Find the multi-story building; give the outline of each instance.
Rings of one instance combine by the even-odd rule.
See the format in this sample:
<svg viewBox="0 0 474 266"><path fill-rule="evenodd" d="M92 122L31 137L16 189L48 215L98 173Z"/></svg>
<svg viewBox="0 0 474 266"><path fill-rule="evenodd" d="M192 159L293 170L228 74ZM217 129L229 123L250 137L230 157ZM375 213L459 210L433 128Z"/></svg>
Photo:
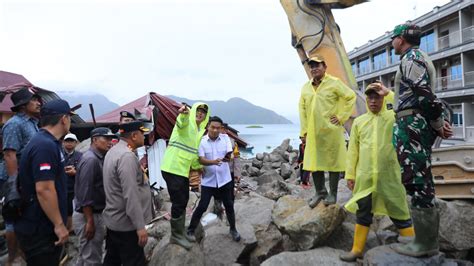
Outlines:
<svg viewBox="0 0 474 266"><path fill-rule="evenodd" d="M436 68L437 75L435 91L438 97L448 102L454 111L453 121L455 134L454 138L469 142L474 142L474 9L474 0L453 0L440 7L434 7L432 11L409 22L421 26L423 33L420 48L429 54ZM349 58L360 90L375 80L381 80L386 86L393 87L399 60L399 56L395 54L391 42L391 32L386 32L385 34L349 52Z"/></svg>

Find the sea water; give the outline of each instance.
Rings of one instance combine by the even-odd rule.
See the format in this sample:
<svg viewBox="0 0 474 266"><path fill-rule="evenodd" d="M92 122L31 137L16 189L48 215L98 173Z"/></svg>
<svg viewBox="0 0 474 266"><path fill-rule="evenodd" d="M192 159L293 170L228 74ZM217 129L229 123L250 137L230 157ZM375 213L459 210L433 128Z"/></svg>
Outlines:
<svg viewBox="0 0 474 266"><path fill-rule="evenodd" d="M247 158L254 157L257 153L270 152L281 144L284 139L290 139L290 145L292 145L294 149L298 149L298 145L300 144L299 136L300 126L295 124L262 124L261 128L251 127L247 127L250 125L230 125L234 128L239 131L238 135L247 142L249 146L253 146L253 149L249 151L242 150L241 153L242 157Z"/></svg>

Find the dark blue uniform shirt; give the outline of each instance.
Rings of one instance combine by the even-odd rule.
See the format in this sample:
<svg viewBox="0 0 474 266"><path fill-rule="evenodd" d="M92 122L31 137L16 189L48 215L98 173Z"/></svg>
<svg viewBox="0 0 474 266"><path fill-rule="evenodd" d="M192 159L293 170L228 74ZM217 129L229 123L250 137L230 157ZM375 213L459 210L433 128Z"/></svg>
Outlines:
<svg viewBox="0 0 474 266"><path fill-rule="evenodd" d="M41 129L30 141L26 146L21 157L19 171L19 182L22 196L26 201L26 207L23 209L21 218L15 222L15 231L24 234L54 234L54 226L48 218L39 204L36 193L35 186L36 182L49 180L54 181L55 187L57 194L59 208L64 224L67 222L67 178L64 169L65 160L60 142L46 130Z"/></svg>

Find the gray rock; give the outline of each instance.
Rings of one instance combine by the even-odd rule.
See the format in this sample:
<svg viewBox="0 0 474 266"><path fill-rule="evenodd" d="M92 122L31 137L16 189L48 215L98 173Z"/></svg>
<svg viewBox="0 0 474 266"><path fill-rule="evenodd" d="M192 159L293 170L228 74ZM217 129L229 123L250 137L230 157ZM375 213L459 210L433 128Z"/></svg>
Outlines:
<svg viewBox="0 0 474 266"><path fill-rule="evenodd" d="M283 181L283 179L275 170L271 170L269 171L268 171L263 174L256 179L258 183L258 185L262 185L266 183L269 183L277 181Z"/></svg>
<svg viewBox="0 0 474 266"><path fill-rule="evenodd" d="M287 265L331 265L335 266L352 265L357 265L354 263L350 263L344 262L339 259L339 256L344 253L344 251L326 247L300 252L283 252L271 257L262 263L262 266Z"/></svg>
<svg viewBox="0 0 474 266"><path fill-rule="evenodd" d="M441 200L437 200L440 212L440 227L439 232L440 246L441 250L458 251L468 250L474 248L474 226L472 226L472 221L474 221L474 202L458 200L451 201L449 202Z"/></svg>
<svg viewBox="0 0 474 266"><path fill-rule="evenodd" d="M271 224L266 230L262 231L256 231L256 235L258 242L257 246L250 256L250 265L259 265L265 260L270 257L283 251L284 251L283 242L283 236L275 225Z"/></svg>
<svg viewBox="0 0 474 266"><path fill-rule="evenodd" d="M285 161L288 162L289 162L289 158L290 154L288 151L285 151L282 156Z"/></svg>
<svg viewBox="0 0 474 266"><path fill-rule="evenodd" d="M376 232L377 238L379 241L381 245L388 245L393 244L398 242L398 240L399 234L389 230L381 230L383 231L378 231ZM407 236L406 238L407 242L413 239L411 238L413 237L408 238Z"/></svg>
<svg viewBox="0 0 474 266"><path fill-rule="evenodd" d="M277 202L273 210L272 215L273 221L282 233L288 234L299 250L308 250L324 243L336 228L341 224L344 219L345 214L343 209L336 205L325 206L322 202L312 210L308 205L307 201L293 196L282 196Z"/></svg>
<svg viewBox="0 0 474 266"><path fill-rule="evenodd" d="M276 148L284 152L289 150L290 146L290 139L286 139L284 140L283 140L279 147Z"/></svg>
<svg viewBox="0 0 474 266"><path fill-rule="evenodd" d="M264 157L264 154L260 153L257 153L256 155L256 159L262 161L263 161Z"/></svg>
<svg viewBox="0 0 474 266"><path fill-rule="evenodd" d="M222 223L217 225L213 226L206 230L206 234L201 243L202 250L205 258L205 265L230 265L234 263L249 264L250 260L250 255L257 245L257 240L252 226L248 224L237 224L237 229L241 236L241 240L238 242L233 241L229 233L229 227L225 226ZM178 265L193 265L191 264L175 264Z"/></svg>
<svg viewBox="0 0 474 266"><path fill-rule="evenodd" d="M249 176L249 172L248 174L247 170L241 170L241 176Z"/></svg>
<svg viewBox="0 0 474 266"><path fill-rule="evenodd" d="M263 162L265 163L268 162L271 162L270 155L271 154L265 153L264 154Z"/></svg>
<svg viewBox="0 0 474 266"><path fill-rule="evenodd" d="M259 169L263 166L263 162L259 160L255 159L253 160L252 161L252 166L257 168Z"/></svg>
<svg viewBox="0 0 474 266"><path fill-rule="evenodd" d="M265 231L268 227L272 221L272 210L275 204L273 200L268 199L250 191L249 197L244 198L235 202L234 207L237 222L243 224L243 223L252 225L255 231Z"/></svg>
<svg viewBox="0 0 474 266"><path fill-rule="evenodd" d="M259 174L259 169L255 167L253 167L253 166L248 169L249 176L258 176Z"/></svg>
<svg viewBox="0 0 474 266"><path fill-rule="evenodd" d="M291 153L293 149L293 146L291 145L289 145L287 151Z"/></svg>
<svg viewBox="0 0 474 266"><path fill-rule="evenodd" d="M153 223L147 230L149 237L152 237L159 240L168 235L171 229L170 228L170 222L164 219L162 219Z"/></svg>
<svg viewBox="0 0 474 266"><path fill-rule="evenodd" d="M189 252L187 250L178 245L171 244L167 244L164 246L155 248L154 252L148 265L164 266L185 265L191 265L204 266L204 255L199 245L195 244Z"/></svg>
<svg viewBox="0 0 474 266"><path fill-rule="evenodd" d="M281 155L277 153L273 153L269 155L270 159L270 162L276 163L274 162L280 162L280 163L285 161L282 156L283 155Z"/></svg>
<svg viewBox="0 0 474 266"><path fill-rule="evenodd" d="M153 253L154 249L157 245L158 244L158 240L152 237L148 237L148 239L147 243L144 248L144 250L145 256L148 261L151 260Z"/></svg>
<svg viewBox="0 0 474 266"><path fill-rule="evenodd" d="M272 163L270 162L264 162L262 167L259 172L260 175L264 174L264 173L269 171L272 170L273 170L272 165Z"/></svg>
<svg viewBox="0 0 474 266"><path fill-rule="evenodd" d="M472 263L465 261L446 259L443 253L430 257L415 258L398 254L393 250L392 246L379 246L368 251L364 256L363 261L364 265L384 265L388 266L409 265L446 265L444 266L453 265L472 265Z"/></svg>
<svg viewBox="0 0 474 266"><path fill-rule="evenodd" d="M354 234L354 224L344 222L340 226L336 228L329 238L325 241L324 245L333 248L348 251L352 249ZM368 250L375 247L380 245L377 236L373 231L369 231L369 235L368 235L366 244L365 249Z"/></svg>
<svg viewBox="0 0 474 266"><path fill-rule="evenodd" d="M265 197L273 200L277 200L281 197L292 194L292 189L291 185L283 181L275 181L277 182L273 182L264 184L257 189L258 193Z"/></svg>
<svg viewBox="0 0 474 266"><path fill-rule="evenodd" d="M281 163L280 174L284 179L286 179L290 178L293 171L290 164L288 163L283 163L282 165Z"/></svg>
<svg viewBox="0 0 474 266"><path fill-rule="evenodd" d="M277 169L280 168L282 163L280 162L275 162L271 164L271 165L273 169Z"/></svg>

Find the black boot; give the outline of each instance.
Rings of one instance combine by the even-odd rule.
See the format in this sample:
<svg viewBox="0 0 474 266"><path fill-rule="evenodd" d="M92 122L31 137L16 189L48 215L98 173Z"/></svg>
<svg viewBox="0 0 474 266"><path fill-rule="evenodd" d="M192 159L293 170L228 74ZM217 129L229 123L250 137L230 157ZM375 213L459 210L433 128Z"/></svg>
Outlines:
<svg viewBox="0 0 474 266"><path fill-rule="evenodd" d="M329 172L329 184L330 190L329 194L324 201L325 206L326 205L330 205L335 204L337 200L337 196L339 179L340 179L339 172Z"/></svg>
<svg viewBox="0 0 474 266"><path fill-rule="evenodd" d="M318 205L319 202L327 196L327 191L325 185L325 179L324 172L313 172L312 176L315 187L315 196L309 200L309 208L313 208Z"/></svg>

